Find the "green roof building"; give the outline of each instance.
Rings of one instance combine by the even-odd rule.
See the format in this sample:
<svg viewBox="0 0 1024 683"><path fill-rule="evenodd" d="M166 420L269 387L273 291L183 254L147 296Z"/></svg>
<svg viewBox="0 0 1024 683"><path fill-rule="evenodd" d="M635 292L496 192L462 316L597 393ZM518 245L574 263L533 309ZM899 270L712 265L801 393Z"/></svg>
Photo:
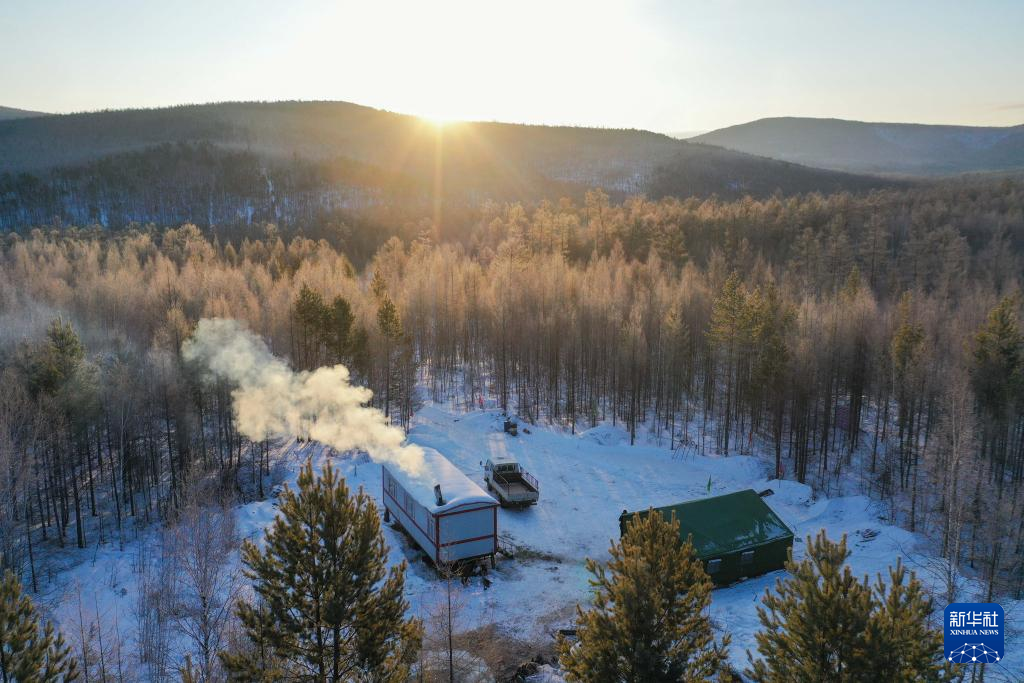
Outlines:
<svg viewBox="0 0 1024 683"><path fill-rule="evenodd" d="M680 538L682 542L690 537L697 556L701 559L707 572L717 586L726 585L747 577L751 577L784 568L789 549L793 543L794 534L753 489L723 495L699 499L654 509L668 520L674 514L680 525ZM649 510L633 512L624 511L620 517L620 534L625 534L627 522L635 515L646 516Z"/></svg>

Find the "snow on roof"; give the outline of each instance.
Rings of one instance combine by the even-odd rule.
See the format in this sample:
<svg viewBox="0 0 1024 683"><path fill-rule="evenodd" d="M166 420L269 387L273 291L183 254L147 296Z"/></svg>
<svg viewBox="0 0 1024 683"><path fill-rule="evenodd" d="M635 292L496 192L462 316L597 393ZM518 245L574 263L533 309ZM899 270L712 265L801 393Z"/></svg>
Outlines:
<svg viewBox="0 0 1024 683"><path fill-rule="evenodd" d="M495 464L515 464L519 461L512 454L507 452L502 452L492 453L489 457L490 461Z"/></svg>
<svg viewBox="0 0 1024 683"><path fill-rule="evenodd" d="M382 465L399 484L419 503L433 513L443 512L457 506L472 503L481 503L497 505L497 501L486 493L481 487L471 480L437 450L423 446L423 466L419 475L413 475L397 466ZM433 488L439 483L445 504L437 506Z"/></svg>

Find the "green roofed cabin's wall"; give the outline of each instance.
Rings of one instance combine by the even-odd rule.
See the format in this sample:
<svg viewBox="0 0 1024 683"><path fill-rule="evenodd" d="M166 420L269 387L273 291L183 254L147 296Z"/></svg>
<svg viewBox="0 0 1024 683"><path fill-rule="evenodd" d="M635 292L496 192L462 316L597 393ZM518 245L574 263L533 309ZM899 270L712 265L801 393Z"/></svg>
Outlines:
<svg viewBox="0 0 1024 683"><path fill-rule="evenodd" d="M784 568L793 540L793 533L752 489L725 495L701 499L655 509L668 520L674 515L680 524L680 541L691 539L696 553L715 584L719 586ZM624 513L620 516L620 534L625 535L627 522L635 515L646 516L648 510Z"/></svg>

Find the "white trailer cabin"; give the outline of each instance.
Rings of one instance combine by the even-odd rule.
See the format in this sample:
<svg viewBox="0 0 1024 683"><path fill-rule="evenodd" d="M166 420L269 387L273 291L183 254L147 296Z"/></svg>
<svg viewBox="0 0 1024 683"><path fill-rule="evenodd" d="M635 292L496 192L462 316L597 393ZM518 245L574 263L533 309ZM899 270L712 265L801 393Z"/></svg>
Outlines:
<svg viewBox="0 0 1024 683"><path fill-rule="evenodd" d="M395 517L406 531L438 566L455 562L491 557L492 565L498 548L497 531L497 514L498 502L465 475L437 450L424 448L424 465L421 475L412 475L396 465L382 464L383 498L387 514Z"/></svg>

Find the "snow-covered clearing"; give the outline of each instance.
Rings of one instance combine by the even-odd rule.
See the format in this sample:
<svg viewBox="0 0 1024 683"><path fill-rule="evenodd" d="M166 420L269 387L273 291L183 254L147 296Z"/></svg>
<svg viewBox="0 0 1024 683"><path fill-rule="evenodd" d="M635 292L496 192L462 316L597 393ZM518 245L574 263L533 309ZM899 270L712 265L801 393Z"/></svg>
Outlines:
<svg viewBox="0 0 1024 683"><path fill-rule="evenodd" d="M864 496L816 499L810 487L792 481L768 481L769 458L681 456L661 446L628 444L628 434L607 424L573 435L555 428L521 425L518 438L503 434L501 413L492 409L464 413L429 404L416 413L409 441L438 449L475 481L483 483L482 462L491 454L508 451L540 480L541 500L536 506L522 510L499 510L498 533L517 547L515 559L499 558L497 569L489 573L489 586L478 576L459 588L464 629L493 623L501 633L522 640L550 644L553 630L571 625L575 603L588 600L588 584L584 558L606 559L609 541L618 536L618 517L622 510L659 506L708 495L714 495L747 488L775 490L767 502L796 533L795 555L802 558L804 538L824 528L832 539L847 534L852 552L850 563L856 572L873 577L901 557L938 591L938 578L927 573L936 560L927 554L924 538L885 523L880 509ZM136 546L122 551L107 547L91 553L89 560L64 571L56 582L62 594L53 610L68 631L78 622L77 585L88 608L95 603L108 618L116 611L122 632L134 628ZM732 634L731 661L742 670L758 626L756 608L765 591L783 574L776 572L713 592L712 616L719 628ZM289 442L280 444L281 474L292 486L300 465L311 457L317 469L330 460L353 489L361 486L381 502L381 468L363 455L335 455L318 444ZM408 561L407 594L413 611L422 614L436 601L443 585L437 574L407 537L390 527L384 527L393 562ZM1021 603L1002 601L1012 633L1007 642L1007 656L994 673L1015 681L1024 674L1024 638L1020 637ZM276 513L274 498L238 507L238 529L243 536L258 538ZM969 583L964 600L979 588Z"/></svg>

